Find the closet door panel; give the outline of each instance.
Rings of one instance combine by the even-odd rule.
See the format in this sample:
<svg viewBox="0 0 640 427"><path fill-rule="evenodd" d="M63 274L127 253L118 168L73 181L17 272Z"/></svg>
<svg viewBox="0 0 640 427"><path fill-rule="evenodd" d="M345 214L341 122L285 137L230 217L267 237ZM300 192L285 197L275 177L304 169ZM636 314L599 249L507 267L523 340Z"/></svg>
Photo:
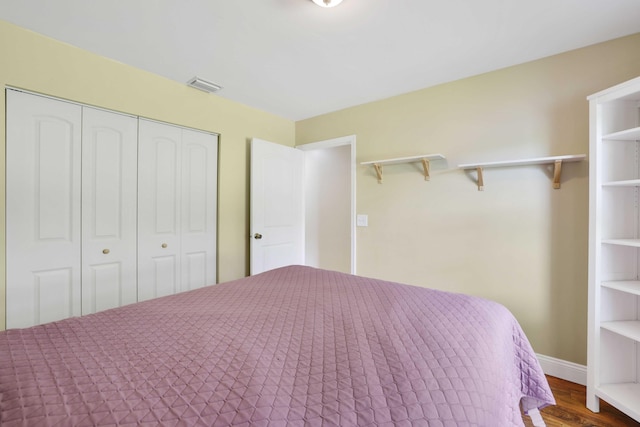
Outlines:
<svg viewBox="0 0 640 427"><path fill-rule="evenodd" d="M137 218L137 118L86 107L83 112L82 229L82 313L87 314L131 303L137 302L136 222Z"/></svg>
<svg viewBox="0 0 640 427"><path fill-rule="evenodd" d="M139 120L138 199L138 297L139 301L171 294L180 291L180 218L181 188L180 184L181 158L181 129L176 127L155 122Z"/></svg>
<svg viewBox="0 0 640 427"><path fill-rule="evenodd" d="M189 290L216 283L216 242L217 178L217 155L218 149L217 136L197 131L183 130L182 149L182 249L182 290Z"/></svg>
<svg viewBox="0 0 640 427"><path fill-rule="evenodd" d="M152 270L148 271L150 282L154 287L144 294L141 300L169 295L176 293L180 291L180 287L178 275L179 268L177 256L174 254L169 255L156 255L151 257L152 265Z"/></svg>
<svg viewBox="0 0 640 427"><path fill-rule="evenodd" d="M6 200L7 328L25 327L81 314L80 295L80 203L81 107L73 104L7 89Z"/></svg>
<svg viewBox="0 0 640 427"><path fill-rule="evenodd" d="M33 319L33 325L50 322L74 316L74 301L74 284L74 271L70 268L61 268L42 271L32 271L34 282L33 305L34 314Z"/></svg>

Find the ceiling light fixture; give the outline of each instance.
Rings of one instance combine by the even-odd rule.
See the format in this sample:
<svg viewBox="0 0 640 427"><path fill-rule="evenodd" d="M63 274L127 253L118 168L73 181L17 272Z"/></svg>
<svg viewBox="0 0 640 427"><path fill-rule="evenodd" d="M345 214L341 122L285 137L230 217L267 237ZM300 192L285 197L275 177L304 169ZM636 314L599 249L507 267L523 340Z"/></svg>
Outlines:
<svg viewBox="0 0 640 427"><path fill-rule="evenodd" d="M315 4L321 7L327 8L332 7L339 5L342 1L343 0L312 0Z"/></svg>
<svg viewBox="0 0 640 427"><path fill-rule="evenodd" d="M190 80L187 84L195 88L203 91L212 93L221 90L223 87L214 83L203 79L196 76Z"/></svg>

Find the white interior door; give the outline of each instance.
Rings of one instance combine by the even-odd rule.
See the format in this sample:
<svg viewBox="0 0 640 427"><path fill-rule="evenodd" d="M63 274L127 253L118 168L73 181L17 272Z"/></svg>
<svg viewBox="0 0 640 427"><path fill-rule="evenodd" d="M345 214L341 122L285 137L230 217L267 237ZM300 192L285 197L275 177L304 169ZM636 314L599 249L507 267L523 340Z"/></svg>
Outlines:
<svg viewBox="0 0 640 427"><path fill-rule="evenodd" d="M218 147L216 135L184 129L182 129L182 174L181 255L182 271L181 289L184 291L198 288L216 283L216 267L217 185L217 157Z"/></svg>
<svg viewBox="0 0 640 427"><path fill-rule="evenodd" d="M137 302L136 224L137 220L137 118L96 109L83 107L82 164L82 315Z"/></svg>
<svg viewBox="0 0 640 427"><path fill-rule="evenodd" d="M81 236L80 208L81 148L81 106L30 94L7 90L6 199L6 264L7 328L25 327L57 320L81 314Z"/></svg>
<svg viewBox="0 0 640 427"><path fill-rule="evenodd" d="M180 291L180 252L181 196L180 173L182 165L181 128L141 119L139 123L138 206L138 297L139 301L172 294Z"/></svg>
<svg viewBox="0 0 640 427"><path fill-rule="evenodd" d="M251 275L287 265L304 264L305 259L304 230L304 196L303 191L304 169L304 153L297 149L253 138L251 145L251 163L250 266Z"/></svg>

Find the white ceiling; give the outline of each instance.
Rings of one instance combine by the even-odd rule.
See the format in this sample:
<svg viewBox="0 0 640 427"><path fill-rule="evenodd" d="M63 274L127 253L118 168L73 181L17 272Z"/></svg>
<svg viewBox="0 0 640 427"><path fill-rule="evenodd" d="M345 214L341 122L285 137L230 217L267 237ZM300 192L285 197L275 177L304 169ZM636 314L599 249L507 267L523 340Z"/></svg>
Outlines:
<svg viewBox="0 0 640 427"><path fill-rule="evenodd" d="M220 96L294 120L305 118L521 63L619 37L640 32L640 0L346 0L335 8L321 8L308 0L0 0L0 18L37 32L130 65L185 83L195 75L222 85Z"/></svg>

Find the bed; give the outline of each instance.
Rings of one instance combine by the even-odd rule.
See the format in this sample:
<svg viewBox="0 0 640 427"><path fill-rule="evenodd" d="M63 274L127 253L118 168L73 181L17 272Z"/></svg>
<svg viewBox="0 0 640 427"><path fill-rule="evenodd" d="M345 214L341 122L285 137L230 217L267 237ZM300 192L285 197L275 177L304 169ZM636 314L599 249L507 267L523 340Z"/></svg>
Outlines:
<svg viewBox="0 0 640 427"><path fill-rule="evenodd" d="M501 305L484 299L301 266L289 266L233 281L84 316L23 329L0 331L0 423L3 427L31 425L206 426L524 426L520 409L534 413L555 401L530 344L513 316Z"/></svg>

